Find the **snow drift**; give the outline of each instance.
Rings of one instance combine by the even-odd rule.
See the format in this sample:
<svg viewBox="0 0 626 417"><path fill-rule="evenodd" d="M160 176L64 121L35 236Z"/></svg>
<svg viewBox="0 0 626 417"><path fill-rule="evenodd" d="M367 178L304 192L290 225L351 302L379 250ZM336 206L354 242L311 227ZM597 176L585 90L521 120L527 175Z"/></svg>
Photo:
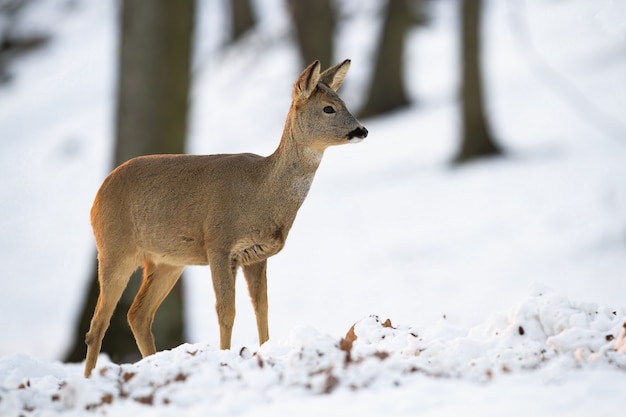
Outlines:
<svg viewBox="0 0 626 417"><path fill-rule="evenodd" d="M294 329L286 340L267 342L256 353L245 347L239 350L221 351L212 346L200 344L184 344L175 349L158 353L134 364L113 364L103 356L91 379L83 379L81 366L49 362L24 355L6 356L0 359L0 415L6 416L29 412L59 415L67 412L96 413L109 409L111 415L131 415L136 407L160 409L161 414L183 409L231 413L262 403L270 403L285 394L311 396L338 391L359 391L411 385L420 379L460 379L478 383L485 383L514 374L533 372L541 373L545 381L553 381L579 369L596 369L623 372L626 368L626 312L588 303L574 302L542 286L535 285L526 299L508 311L496 314L479 326L467 328L451 325L444 317L436 324L424 327L397 325L372 315L359 321L341 338L322 334L310 327L301 326Z"/></svg>

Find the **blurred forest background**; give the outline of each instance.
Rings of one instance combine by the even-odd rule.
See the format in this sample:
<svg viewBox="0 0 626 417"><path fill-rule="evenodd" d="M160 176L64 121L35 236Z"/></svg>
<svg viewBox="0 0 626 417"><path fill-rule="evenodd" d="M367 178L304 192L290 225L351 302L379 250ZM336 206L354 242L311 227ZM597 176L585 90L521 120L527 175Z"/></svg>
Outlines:
<svg viewBox="0 0 626 417"><path fill-rule="evenodd" d="M111 168L139 155L158 153L185 153L193 72L194 30L200 9L195 0L125 0L119 2L116 106L115 115L115 150ZM377 45L371 60L371 76L363 93L362 105L354 111L361 119L374 118L420 102L412 103L405 84L407 79L405 57L407 35L411 30L429 25L435 0L381 0L380 12L382 25L377 36ZM450 162L452 166L469 162L478 158L507 156L490 126L489 116L485 109L483 84L486 76L481 66L482 49L481 28L484 5L482 0L461 0L456 2L458 9L459 118L458 149ZM302 69L316 58L326 67L343 59L336 55L337 25L345 16L335 0L283 0L291 20L291 36L299 51ZM0 0L0 86L9 85L17 75L12 72L13 64L51 40L45 29L27 32L12 24L26 8L37 7L37 0ZM139 270L117 308L102 348L115 362L127 362L139 359L139 354L126 321L126 314L140 283ZM184 300L181 280L161 307L153 325L158 349L172 348L184 342ZM247 37L258 22L253 0L223 0L231 20L224 25L229 32L222 47L228 50ZM98 294L97 266L94 262L87 292L76 327L73 343L66 356L66 360L78 362L84 359L85 352L84 339ZM72 13L74 1L67 1L67 13Z"/></svg>

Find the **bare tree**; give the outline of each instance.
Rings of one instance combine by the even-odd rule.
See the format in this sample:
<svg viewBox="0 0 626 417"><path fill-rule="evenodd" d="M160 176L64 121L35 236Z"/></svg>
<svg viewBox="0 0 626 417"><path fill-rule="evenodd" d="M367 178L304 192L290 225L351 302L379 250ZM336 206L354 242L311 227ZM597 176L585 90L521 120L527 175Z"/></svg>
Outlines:
<svg viewBox="0 0 626 417"><path fill-rule="evenodd" d="M11 81L14 76L10 68L12 63L22 55L35 50L47 43L49 39L48 34L41 32L41 28L37 29L29 26L20 25L21 17L24 13L34 2L31 0L0 0L0 84Z"/></svg>
<svg viewBox="0 0 626 417"><path fill-rule="evenodd" d="M230 0L231 24L231 40L235 42L238 38L255 25L255 18L250 0Z"/></svg>
<svg viewBox="0 0 626 417"><path fill-rule="evenodd" d="M461 146L454 161L460 163L480 157L502 154L502 152L493 139L485 114L483 94L483 84L481 64L481 24L482 0L461 0L460 4L461 26L460 34L461 38L461 104Z"/></svg>
<svg viewBox="0 0 626 417"><path fill-rule="evenodd" d="M190 71L194 9L194 0L152 0L125 0L121 5L119 63L119 77L117 94L115 166L136 156L157 153L183 153L187 130L188 94L190 82ZM141 358L126 321L126 314L139 286L139 278L133 277L132 284L123 295L112 319L102 350L118 361L132 361ZM155 336L161 348L170 348L183 342L183 303L181 287L179 283L160 308ZM82 361L85 356L84 336L89 327L89 322L94 310L98 293L97 273L95 267L77 330L74 344L67 357L67 361Z"/></svg>
<svg viewBox="0 0 626 417"><path fill-rule="evenodd" d="M291 15L302 60L302 65L305 66L311 63L315 60L319 60L324 66L333 64L334 54L334 45L333 40L336 22L335 13L331 0L287 0L288 9Z"/></svg>
<svg viewBox="0 0 626 417"><path fill-rule="evenodd" d="M407 31L414 20L411 15L411 10L409 0L389 0L386 9L382 32L377 49L377 53L374 68L373 75L367 100L359 115L361 117L370 117L400 108L409 104L404 83L404 58L405 36Z"/></svg>

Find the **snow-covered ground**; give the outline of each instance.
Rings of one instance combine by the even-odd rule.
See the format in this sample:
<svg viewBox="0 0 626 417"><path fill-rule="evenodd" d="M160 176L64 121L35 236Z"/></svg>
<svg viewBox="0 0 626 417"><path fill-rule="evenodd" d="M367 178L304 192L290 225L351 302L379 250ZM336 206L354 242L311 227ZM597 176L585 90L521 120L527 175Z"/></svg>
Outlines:
<svg viewBox="0 0 626 417"><path fill-rule="evenodd" d="M232 352L217 351L218 333L208 268L190 267L185 278L189 344L133 364L115 365L102 356L93 378L83 380L81 366L56 362L67 348L95 254L88 216L94 194L110 168L114 90L116 1L37 1L24 24L51 30L55 35L46 47L14 64L15 81L0 88L0 265L4 274L0 282L0 415L170 415L184 412L190 415L450 415L464 413L487 415L620 415L626 404L626 350L624 338L626 314L626 80L626 8L618 1L569 0L487 1L485 34L488 105L495 134L507 151L507 157L454 168L449 164L457 145L456 1L434 2L432 24L409 35L407 82L417 105L376 120L364 120L371 134L362 144L329 149L282 252L269 261L270 342L258 347L253 314L241 279ZM251 152L267 155L276 147L289 104L291 84L301 69L287 36L288 24L279 0L257 1L261 21L255 34L227 50L218 50L224 18L216 1L201 5L189 150L194 153ZM354 110L362 102L375 34L377 1L344 0L337 60L350 56L354 62L341 93Z"/></svg>
<svg viewBox="0 0 626 417"><path fill-rule="evenodd" d="M269 341L254 352L249 349L222 351L205 344L186 344L172 350L158 353L135 364L119 365L107 362L88 380L83 379L80 365L63 365L24 355L9 355L0 359L0 373L3 377L0 411L3 415L17 414L22 410L52 415L64 413L79 415L101 411L114 416L153 415L295 415L359 415L451 415L473 406L478 407L481 415L528 415L549 410L549 415L588 415L587 402L599 402L593 413L610 416L626 385L626 328L622 325L626 310L614 311L588 303L575 303L545 288L536 285L529 296L510 311L495 315L481 325L469 329L451 325L446 319L422 328L395 327L391 321L370 316L358 322L339 340L306 325L295 327L285 341ZM578 414L576 409L582 406L585 412ZM517 414L508 412L513 404Z"/></svg>

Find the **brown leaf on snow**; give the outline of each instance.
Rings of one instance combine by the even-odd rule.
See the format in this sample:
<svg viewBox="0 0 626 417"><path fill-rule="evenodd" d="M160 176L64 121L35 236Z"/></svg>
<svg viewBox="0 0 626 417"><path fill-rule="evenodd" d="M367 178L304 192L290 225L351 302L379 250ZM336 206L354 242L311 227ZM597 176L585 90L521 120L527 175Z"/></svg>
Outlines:
<svg viewBox="0 0 626 417"><path fill-rule="evenodd" d="M108 393L102 396L100 400L100 403L88 404L85 407L86 410L90 411L95 409L106 404L110 404L112 403L114 398L112 394Z"/></svg>
<svg viewBox="0 0 626 417"><path fill-rule="evenodd" d="M153 405L154 400L154 396L151 394L150 395L139 397L134 398L135 401L146 405Z"/></svg>
<svg viewBox="0 0 626 417"><path fill-rule="evenodd" d="M323 393L324 392L325 394L329 394L334 391L337 386L338 386L340 381L339 380L335 375L333 375L331 371L328 371Z"/></svg>
<svg viewBox="0 0 626 417"><path fill-rule="evenodd" d="M392 324L389 318L383 323L382 322L382 327L386 328L390 328L395 329L392 325Z"/></svg>
<svg viewBox="0 0 626 417"><path fill-rule="evenodd" d="M348 364L351 360L351 350L354 342L357 338L354 329L354 324L346 334L346 336L340 340L339 344L339 348L346 353L346 358L345 360Z"/></svg>
<svg viewBox="0 0 626 417"><path fill-rule="evenodd" d="M345 339L349 341L352 344L357 338L356 334L355 333L354 325L353 325L346 334Z"/></svg>
<svg viewBox="0 0 626 417"><path fill-rule="evenodd" d="M383 351L378 351L374 353L373 356L376 357L382 361L389 357L391 355L387 352Z"/></svg>

